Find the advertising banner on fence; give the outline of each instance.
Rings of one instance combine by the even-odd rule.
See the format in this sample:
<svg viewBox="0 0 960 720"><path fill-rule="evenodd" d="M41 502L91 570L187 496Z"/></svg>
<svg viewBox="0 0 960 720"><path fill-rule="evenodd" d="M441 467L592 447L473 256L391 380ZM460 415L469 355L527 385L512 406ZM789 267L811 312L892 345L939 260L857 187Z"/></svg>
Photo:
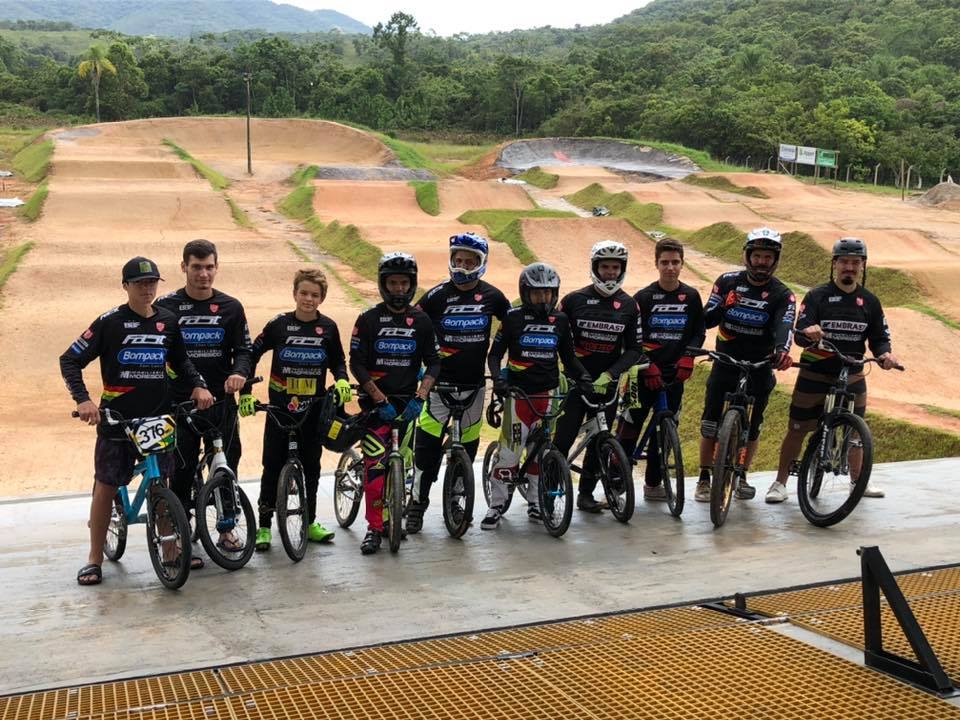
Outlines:
<svg viewBox="0 0 960 720"><path fill-rule="evenodd" d="M817 149L813 147L807 147L801 146L797 148L797 157L796 162L801 164L814 165L816 164L817 153Z"/></svg>
<svg viewBox="0 0 960 720"><path fill-rule="evenodd" d="M837 151L833 150L817 149L817 165L822 167L833 168L837 168Z"/></svg>
<svg viewBox="0 0 960 720"><path fill-rule="evenodd" d="M779 159L788 162L792 162L796 161L797 153L797 145L779 144L779 146Z"/></svg>

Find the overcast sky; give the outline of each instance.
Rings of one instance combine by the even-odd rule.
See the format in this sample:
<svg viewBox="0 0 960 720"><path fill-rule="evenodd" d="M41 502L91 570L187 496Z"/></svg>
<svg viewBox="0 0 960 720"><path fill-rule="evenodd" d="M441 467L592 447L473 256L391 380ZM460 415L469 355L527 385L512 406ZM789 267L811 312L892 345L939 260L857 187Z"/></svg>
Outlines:
<svg viewBox="0 0 960 720"><path fill-rule="evenodd" d="M575 25L593 25L609 22L647 4L651 0L596 0L584 3L568 2L561 0L282 0L286 3L311 10L326 9L335 10L373 27L377 22L386 22L394 12L403 11L415 17L422 32L435 31L438 35L449 36L459 32L479 33L538 27L549 25L560 28L569 28Z"/></svg>

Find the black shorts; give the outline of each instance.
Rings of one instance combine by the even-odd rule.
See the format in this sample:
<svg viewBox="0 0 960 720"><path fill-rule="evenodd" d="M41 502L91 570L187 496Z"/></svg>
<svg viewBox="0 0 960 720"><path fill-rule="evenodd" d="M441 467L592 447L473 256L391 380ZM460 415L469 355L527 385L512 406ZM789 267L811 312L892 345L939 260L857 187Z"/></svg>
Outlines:
<svg viewBox="0 0 960 720"><path fill-rule="evenodd" d="M791 430L812 431L823 413L825 397L836 380L835 376L816 373L806 369L800 369L793 392L789 412L789 426ZM861 417L865 415L866 401L866 385L865 376L862 373L848 377L848 391L854 395L854 413Z"/></svg>
<svg viewBox="0 0 960 720"><path fill-rule="evenodd" d="M96 481L109 486L120 487L128 485L131 481L134 468L142 458L138 451L131 442L125 439L116 439L98 435L95 446L94 461ZM161 474L164 478L169 479L172 475L174 467L174 453L167 452L156 455Z"/></svg>
<svg viewBox="0 0 960 720"><path fill-rule="evenodd" d="M725 394L736 391L739 375L736 369L714 364L707 381L704 408L701 421L701 436L708 438L716 438L723 409ZM759 438L762 426L764 412L776 383L772 370L765 368L751 372L746 391L755 398L749 432L749 440L754 441Z"/></svg>

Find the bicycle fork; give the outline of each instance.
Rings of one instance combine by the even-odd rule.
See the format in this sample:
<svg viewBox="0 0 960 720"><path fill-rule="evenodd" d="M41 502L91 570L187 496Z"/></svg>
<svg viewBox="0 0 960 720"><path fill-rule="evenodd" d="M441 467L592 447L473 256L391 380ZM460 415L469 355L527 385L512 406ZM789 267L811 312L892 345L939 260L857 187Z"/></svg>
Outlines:
<svg viewBox="0 0 960 720"><path fill-rule="evenodd" d="M222 493L214 493L214 502L217 513L217 531L221 533L227 533L233 530L237 524L235 514L229 514L225 511ZM217 469L224 468L229 469L223 445L222 437L213 438L213 455L210 466L210 475L211 479ZM236 478L234 476L229 490L233 495L233 501L232 506L235 512L240 506L239 495ZM234 474L230 470L231 477Z"/></svg>

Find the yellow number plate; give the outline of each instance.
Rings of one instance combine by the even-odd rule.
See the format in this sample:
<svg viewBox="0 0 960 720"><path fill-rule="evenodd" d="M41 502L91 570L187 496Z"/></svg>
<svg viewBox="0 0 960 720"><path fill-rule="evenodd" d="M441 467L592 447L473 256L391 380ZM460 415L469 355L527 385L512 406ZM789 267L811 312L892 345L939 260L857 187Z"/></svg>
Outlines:
<svg viewBox="0 0 960 720"><path fill-rule="evenodd" d="M287 395L304 395L311 396L316 395L317 380L314 378L288 378L286 382Z"/></svg>

